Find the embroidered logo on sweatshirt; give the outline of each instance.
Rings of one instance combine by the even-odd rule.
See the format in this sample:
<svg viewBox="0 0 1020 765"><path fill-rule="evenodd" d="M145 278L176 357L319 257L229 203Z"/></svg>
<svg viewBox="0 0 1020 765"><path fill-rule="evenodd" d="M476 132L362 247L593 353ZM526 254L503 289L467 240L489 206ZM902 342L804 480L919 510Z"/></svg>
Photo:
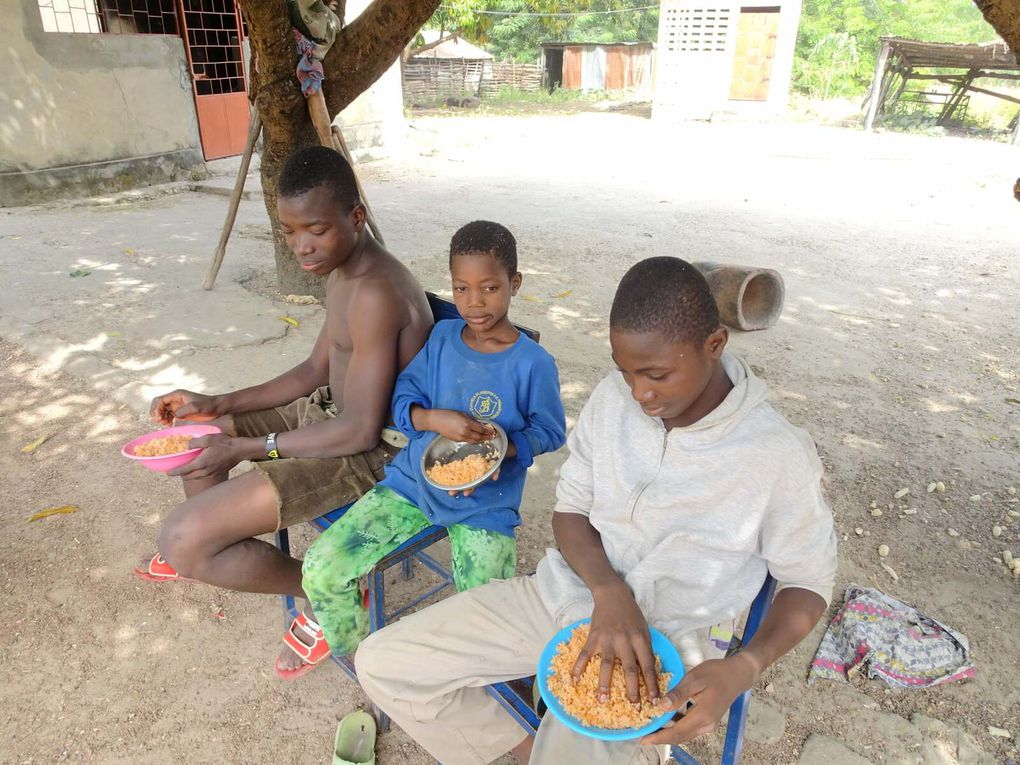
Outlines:
<svg viewBox="0 0 1020 765"><path fill-rule="evenodd" d="M502 403L500 397L492 391L478 391L472 397L470 401L470 411L473 416L480 419L494 419L502 412Z"/></svg>

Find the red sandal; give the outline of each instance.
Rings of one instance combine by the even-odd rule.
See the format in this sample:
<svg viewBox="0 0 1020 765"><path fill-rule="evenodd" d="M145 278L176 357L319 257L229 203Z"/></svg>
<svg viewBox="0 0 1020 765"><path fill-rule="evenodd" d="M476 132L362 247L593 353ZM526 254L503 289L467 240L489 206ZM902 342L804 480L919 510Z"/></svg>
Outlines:
<svg viewBox="0 0 1020 765"><path fill-rule="evenodd" d="M326 659L330 657L331 653L322 629L318 624L301 612L292 622L288 630L282 638L284 644L300 657L303 663L295 669L288 669L281 667L279 656L275 665L275 671L280 678L286 680L293 680L309 672ZM314 641L310 645L303 642L295 632L299 629Z"/></svg>
<svg viewBox="0 0 1020 765"><path fill-rule="evenodd" d="M150 560L146 567L136 566L133 570L134 575L144 580L152 582L185 581L190 582L195 580L183 577L161 557L160 553L156 553Z"/></svg>

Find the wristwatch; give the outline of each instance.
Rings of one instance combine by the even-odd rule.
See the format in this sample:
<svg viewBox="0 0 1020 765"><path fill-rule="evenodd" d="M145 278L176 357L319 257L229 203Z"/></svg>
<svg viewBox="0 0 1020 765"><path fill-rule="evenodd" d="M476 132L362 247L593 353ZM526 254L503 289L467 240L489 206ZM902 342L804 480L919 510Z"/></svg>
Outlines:
<svg viewBox="0 0 1020 765"><path fill-rule="evenodd" d="M273 460L280 458L280 454L277 445L277 433L271 433L266 436L265 445L266 457Z"/></svg>

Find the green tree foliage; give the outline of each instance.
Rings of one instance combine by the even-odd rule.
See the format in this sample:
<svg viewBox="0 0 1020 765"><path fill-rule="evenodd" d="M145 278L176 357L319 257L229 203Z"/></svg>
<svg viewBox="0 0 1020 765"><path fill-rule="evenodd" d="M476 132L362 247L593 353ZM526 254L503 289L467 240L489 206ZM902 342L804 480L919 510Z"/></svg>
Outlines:
<svg viewBox="0 0 1020 765"><path fill-rule="evenodd" d="M626 42L655 41L658 25L658 9L634 10L657 4L654 0L447 0L426 26L447 31L459 29L466 39L487 49L499 59L511 59L528 62L537 60L542 42L553 41L597 42ZM568 13L577 15L563 16L533 16L539 14ZM626 12L606 14L607 9ZM494 11L500 14L485 14L478 11Z"/></svg>
<svg viewBox="0 0 1020 765"><path fill-rule="evenodd" d="M963 43L987 42L998 38L971 0L804 0L797 43L794 70L794 88L815 98L854 97L863 94L872 78L882 36L898 36L932 42Z"/></svg>

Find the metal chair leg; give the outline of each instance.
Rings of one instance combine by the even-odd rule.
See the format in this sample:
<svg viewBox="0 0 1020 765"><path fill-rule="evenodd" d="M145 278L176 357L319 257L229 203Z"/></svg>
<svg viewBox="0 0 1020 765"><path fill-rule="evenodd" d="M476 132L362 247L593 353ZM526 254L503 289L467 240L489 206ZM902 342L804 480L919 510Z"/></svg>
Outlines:
<svg viewBox="0 0 1020 765"><path fill-rule="evenodd" d="M376 567L368 576L369 600L370 632L374 633L385 626L386 622L385 611L385 590L384 571ZM390 718L373 702L372 707L373 713L376 718L378 729L383 732L389 731L390 725Z"/></svg>
<svg viewBox="0 0 1020 765"><path fill-rule="evenodd" d="M287 629L292 621L297 610L296 599L291 595L281 595L285 629ZM290 555L289 538L288 530L284 528L278 530L275 534L275 541L277 546L283 554Z"/></svg>

